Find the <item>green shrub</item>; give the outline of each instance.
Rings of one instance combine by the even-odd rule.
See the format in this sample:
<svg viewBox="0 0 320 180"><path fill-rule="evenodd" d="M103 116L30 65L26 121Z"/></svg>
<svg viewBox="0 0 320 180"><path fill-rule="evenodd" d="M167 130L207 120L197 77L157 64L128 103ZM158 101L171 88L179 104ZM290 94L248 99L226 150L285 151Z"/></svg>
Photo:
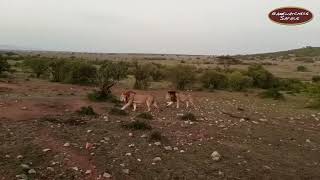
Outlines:
<svg viewBox="0 0 320 180"><path fill-rule="evenodd" d="M301 65L297 67L297 71L302 72L306 72L307 70L308 69L304 66Z"/></svg>
<svg viewBox="0 0 320 180"><path fill-rule="evenodd" d="M144 112L139 114L135 117L149 120L151 120L153 119L153 116L148 112Z"/></svg>
<svg viewBox="0 0 320 180"><path fill-rule="evenodd" d="M150 65L146 64L142 65L140 65L137 63L136 62L134 71L133 73L135 78L135 82L134 87L136 89L147 89L149 87L149 83L151 79L150 76L151 76Z"/></svg>
<svg viewBox="0 0 320 180"><path fill-rule="evenodd" d="M108 94L104 93L101 91L94 90L93 92L87 94L88 99L94 102L104 102L108 101L113 102L118 102L118 101L117 97L116 97L110 93Z"/></svg>
<svg viewBox="0 0 320 180"><path fill-rule="evenodd" d="M320 82L320 75L316 75L312 77L312 82L316 83Z"/></svg>
<svg viewBox="0 0 320 180"><path fill-rule="evenodd" d="M51 80L54 82L64 82L67 78L69 75L72 69L72 67L68 61L61 59L57 59L59 60L54 60L49 63L49 70L51 74Z"/></svg>
<svg viewBox="0 0 320 180"><path fill-rule="evenodd" d="M72 68L70 75L67 79L66 81L69 83L78 84L84 84L86 85L95 83L96 79L96 75L97 71L96 67L90 64L83 62L75 62L71 64Z"/></svg>
<svg viewBox="0 0 320 180"><path fill-rule="evenodd" d="M81 107L81 109L77 111L76 112L81 115L92 116L97 116L97 114L91 106L86 106L88 107Z"/></svg>
<svg viewBox="0 0 320 180"><path fill-rule="evenodd" d="M109 114L113 115L126 116L129 114L125 111L118 108L114 108L116 107L112 108L109 112Z"/></svg>
<svg viewBox="0 0 320 180"><path fill-rule="evenodd" d="M42 75L46 74L48 72L49 68L49 61L45 59L40 59L36 58L38 59L32 59L26 60L24 61L24 65L31 69L33 73L34 73L37 78L38 78Z"/></svg>
<svg viewBox="0 0 320 180"><path fill-rule="evenodd" d="M280 80L279 81L279 90L288 91L292 93L298 93L302 92L305 88L305 84L301 81L297 79L282 79Z"/></svg>
<svg viewBox="0 0 320 180"><path fill-rule="evenodd" d="M244 90L250 87L252 87L253 81L251 77L246 76L241 73L237 71L234 72L228 75L228 85L231 90L239 91Z"/></svg>
<svg viewBox="0 0 320 180"><path fill-rule="evenodd" d="M247 72L247 75L253 79L253 85L254 87L266 89L271 88L278 84L278 79L273 76L270 72L265 69L260 65L250 65Z"/></svg>
<svg viewBox="0 0 320 180"><path fill-rule="evenodd" d="M124 128L135 130L150 130L152 129L151 125L147 122L146 121L136 120L137 121L133 121L129 123L123 125Z"/></svg>
<svg viewBox="0 0 320 180"><path fill-rule="evenodd" d="M150 76L151 76L153 81L159 81L164 79L165 77L165 70L164 72L165 67L159 64L152 63L149 68L150 72Z"/></svg>
<svg viewBox="0 0 320 180"><path fill-rule="evenodd" d="M208 70L210 71L206 71L201 77L201 81L204 88L211 89L223 89L227 87L228 81L227 77L224 73L213 70Z"/></svg>
<svg viewBox="0 0 320 180"><path fill-rule="evenodd" d="M177 89L182 90L186 89L187 87L188 86L192 84L196 79L195 76L196 78L195 70L193 66L183 65L178 65L170 69L170 71L169 76L170 74L169 80L175 85Z"/></svg>
<svg viewBox="0 0 320 180"><path fill-rule="evenodd" d="M275 88L270 88L272 89L269 89L261 93L260 92L260 97L265 98L271 98L275 100L283 100L285 99L283 94L280 92L279 91L279 90Z"/></svg>
<svg viewBox="0 0 320 180"><path fill-rule="evenodd" d="M163 134L159 131L154 131L150 134L149 139L151 141L161 141L165 138L161 135Z"/></svg>
<svg viewBox="0 0 320 180"><path fill-rule="evenodd" d="M3 57L2 59L2 55L0 55L0 74L1 74L6 71L10 71L10 65L7 61L7 59L6 61Z"/></svg>
<svg viewBox="0 0 320 180"><path fill-rule="evenodd" d="M182 116L181 117L182 120L196 121L196 116L192 113L188 112L190 113L187 113Z"/></svg>

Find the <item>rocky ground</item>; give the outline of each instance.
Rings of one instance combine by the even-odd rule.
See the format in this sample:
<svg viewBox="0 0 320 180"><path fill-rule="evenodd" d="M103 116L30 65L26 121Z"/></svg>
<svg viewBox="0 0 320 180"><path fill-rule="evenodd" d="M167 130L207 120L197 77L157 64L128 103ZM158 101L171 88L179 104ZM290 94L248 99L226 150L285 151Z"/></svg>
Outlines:
<svg viewBox="0 0 320 180"><path fill-rule="evenodd" d="M153 91L147 92L157 96L161 107L161 112L153 111L153 119L142 121L151 125L151 129L139 130L125 128L124 125L141 118L135 117L145 110L141 106L136 113L128 111L128 115L123 116L110 114L110 109L115 105L110 103L93 103L88 101L85 96L93 88L71 85L59 84L36 80L11 83L0 82L0 179L137 179L271 179L320 179L320 112L304 109L302 104L295 103L297 98L289 96L287 102L259 99L255 93L208 92L193 92L196 104L195 109L185 109L165 108L164 99L164 91ZM74 113L82 107L90 105L97 112L98 116L87 116ZM190 111L196 116L196 120L182 120L181 116ZM122 88L117 87L113 91L118 95Z"/></svg>

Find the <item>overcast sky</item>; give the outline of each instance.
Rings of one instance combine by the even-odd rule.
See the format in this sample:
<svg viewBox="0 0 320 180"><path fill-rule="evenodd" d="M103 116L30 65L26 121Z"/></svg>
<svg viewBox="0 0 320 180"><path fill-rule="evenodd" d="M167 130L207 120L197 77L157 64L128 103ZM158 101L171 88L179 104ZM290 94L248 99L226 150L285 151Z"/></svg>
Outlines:
<svg viewBox="0 0 320 180"><path fill-rule="evenodd" d="M283 50L308 46L320 46L320 0L0 0L0 45L5 45L44 50L78 51L95 52L126 53L170 53L193 54L243 54ZM284 6L298 6L310 10L315 16L312 22L298 26L285 26L273 23L268 18L268 13L272 10Z"/></svg>

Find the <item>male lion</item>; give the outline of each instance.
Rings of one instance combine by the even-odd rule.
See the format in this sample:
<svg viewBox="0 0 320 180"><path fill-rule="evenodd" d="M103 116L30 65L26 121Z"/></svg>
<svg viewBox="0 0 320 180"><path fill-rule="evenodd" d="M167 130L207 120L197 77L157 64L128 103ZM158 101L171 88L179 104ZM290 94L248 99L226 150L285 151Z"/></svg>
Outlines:
<svg viewBox="0 0 320 180"><path fill-rule="evenodd" d="M154 96L150 95L136 94L136 93L132 91L129 91L122 93L120 97L120 101L127 103L120 109L124 110L131 105L133 105L133 111L136 111L137 104L143 104L145 103L148 109L148 113L151 109L151 105L158 109L157 103L156 102Z"/></svg>
<svg viewBox="0 0 320 180"><path fill-rule="evenodd" d="M193 99L190 94L181 93L181 92L172 91L168 91L165 97L167 101L168 100L170 101L168 102L167 103L167 107L171 106L175 101L176 103L176 108L179 108L180 102L184 102L186 103L186 107L188 108L190 103L194 108L194 106Z"/></svg>

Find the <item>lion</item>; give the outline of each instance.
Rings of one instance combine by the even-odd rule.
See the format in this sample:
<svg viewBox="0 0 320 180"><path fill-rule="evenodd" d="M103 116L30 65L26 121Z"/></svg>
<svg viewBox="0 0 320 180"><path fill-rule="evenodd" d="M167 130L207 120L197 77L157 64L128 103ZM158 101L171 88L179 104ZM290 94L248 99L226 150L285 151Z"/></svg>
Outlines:
<svg viewBox="0 0 320 180"><path fill-rule="evenodd" d="M168 91L165 97L166 100L170 100L167 103L167 107L171 106L175 101L176 103L176 108L179 108L180 104L180 102L184 102L186 103L186 107L188 108L190 103L194 108L194 104L192 96L189 94L173 91Z"/></svg>
<svg viewBox="0 0 320 180"><path fill-rule="evenodd" d="M136 93L132 91L127 91L123 93L122 93L120 97L120 101L127 103L120 109L123 110L124 110L131 105L133 105L133 111L136 111L137 104L143 104L145 103L147 107L149 113L150 110L151 112L151 105L158 109L158 106L155 100L155 97L151 95L139 94Z"/></svg>

